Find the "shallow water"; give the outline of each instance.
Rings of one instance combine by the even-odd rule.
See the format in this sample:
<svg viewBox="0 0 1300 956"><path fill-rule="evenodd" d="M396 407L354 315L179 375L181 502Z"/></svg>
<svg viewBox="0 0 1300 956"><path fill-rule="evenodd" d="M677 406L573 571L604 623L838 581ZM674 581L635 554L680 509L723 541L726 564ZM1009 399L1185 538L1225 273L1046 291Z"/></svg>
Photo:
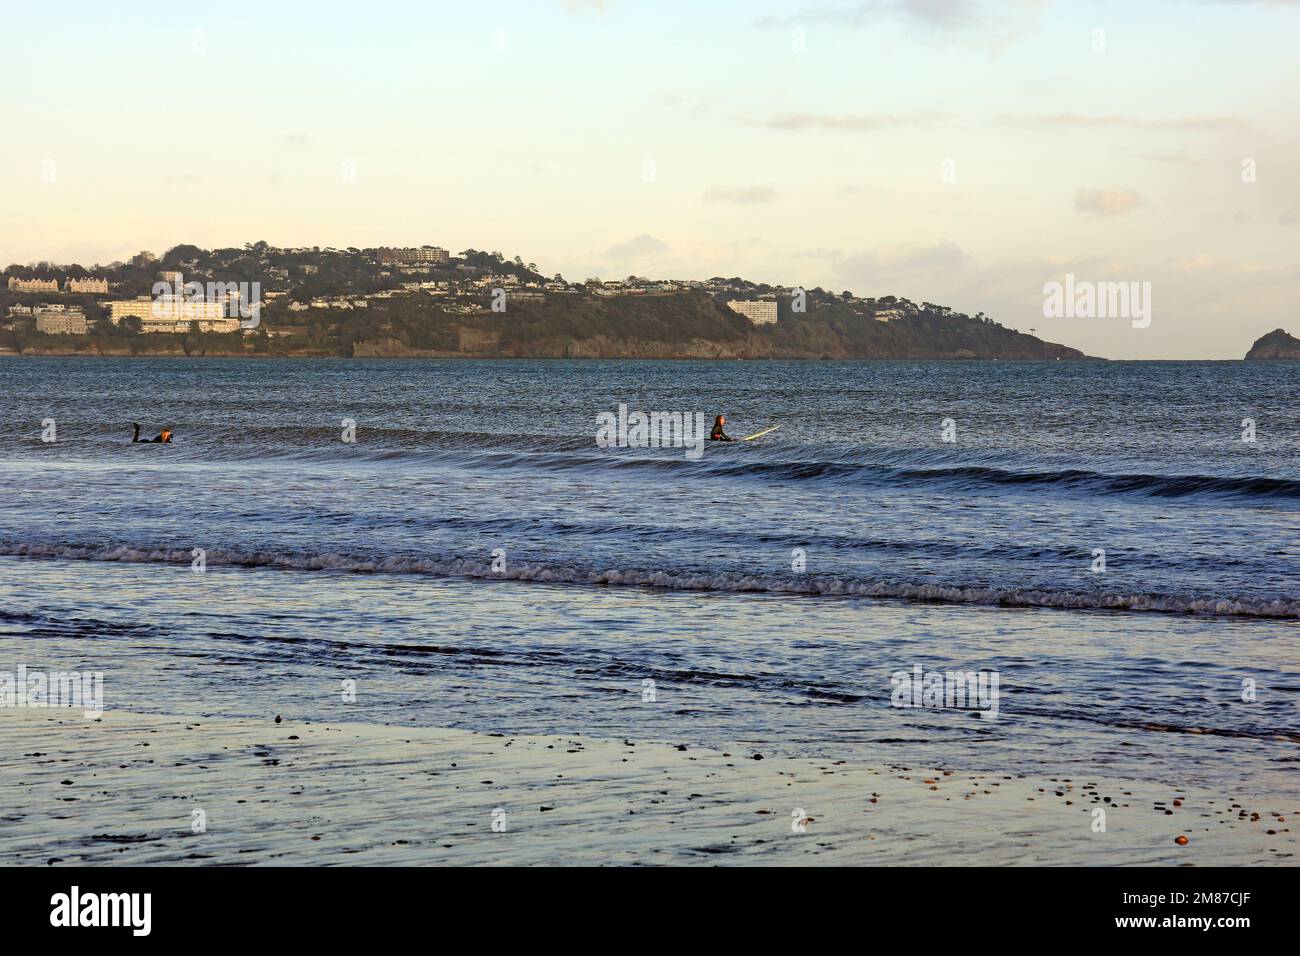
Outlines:
<svg viewBox="0 0 1300 956"><path fill-rule="evenodd" d="M1237 363L799 363L223 361L50 359L0 361L0 661L105 670L110 708L391 721L519 732L563 732L662 739L1022 772L1089 767L1177 782L1289 788L1299 740L1300 414L1296 369ZM736 435L784 423L760 443L709 446L697 462L678 449L599 449L594 417L621 404L646 411L725 412ZM890 674L912 668L997 670L1000 715L890 707ZM173 446L131 446L130 422L175 428ZM358 680L357 703L342 703L339 680ZM1243 418L1257 421L1258 442L1241 442ZM55 419L58 441L40 442L42 420ZM191 571L193 548L204 549L207 573ZM957 442L941 441L942 419L954 419ZM1258 700L1242 702L1242 680L1255 680ZM343 419L356 421L356 442L342 442ZM1105 572L1093 573L1096 549L1105 549Z"/></svg>

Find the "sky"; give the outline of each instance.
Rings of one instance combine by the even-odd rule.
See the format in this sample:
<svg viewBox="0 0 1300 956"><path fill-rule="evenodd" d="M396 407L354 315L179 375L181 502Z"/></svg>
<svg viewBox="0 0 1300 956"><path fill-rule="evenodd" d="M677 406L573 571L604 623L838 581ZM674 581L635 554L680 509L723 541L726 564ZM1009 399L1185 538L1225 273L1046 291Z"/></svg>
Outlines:
<svg viewBox="0 0 1300 956"><path fill-rule="evenodd" d="M209 248L264 240L278 246L436 245L501 251L568 278L741 276L756 281L936 302L1108 358L1239 359L1256 337L1280 326L1300 336L1300 68L1300 2L1231 0L785 0L562 0L439 2L32 3L0 5L0 262L104 263L186 242ZM1044 284L1075 281L1150 283L1150 324L1120 318L1046 317Z"/></svg>

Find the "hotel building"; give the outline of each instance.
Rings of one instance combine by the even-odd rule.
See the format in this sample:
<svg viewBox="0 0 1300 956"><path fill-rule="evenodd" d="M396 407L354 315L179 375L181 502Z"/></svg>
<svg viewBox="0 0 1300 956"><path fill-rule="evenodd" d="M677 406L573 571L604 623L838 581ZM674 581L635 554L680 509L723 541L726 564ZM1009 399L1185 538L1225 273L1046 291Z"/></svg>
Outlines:
<svg viewBox="0 0 1300 956"><path fill-rule="evenodd" d="M36 309L36 330L43 333L54 334L87 334L88 325L84 310L78 307L66 307L62 305L47 305Z"/></svg>
<svg viewBox="0 0 1300 956"><path fill-rule="evenodd" d="M197 301L171 296L164 296L157 299L145 296L129 300L121 300L107 303L111 320L115 324L120 324L127 317L135 317L140 320L142 332L184 333L190 330L191 323L197 322L200 331L231 332L240 330L239 317L225 315L226 305L222 302Z"/></svg>
<svg viewBox="0 0 1300 956"><path fill-rule="evenodd" d="M449 255L446 250L438 247L412 248L385 248L377 249L377 260L382 263L409 264L430 264L445 263L449 261Z"/></svg>
<svg viewBox="0 0 1300 956"><path fill-rule="evenodd" d="M8 280L8 288L9 292L32 293L58 293L58 280L26 279L21 279L11 276Z"/></svg>
<svg viewBox="0 0 1300 956"><path fill-rule="evenodd" d="M760 300L729 300L726 305L732 310L748 318L753 325L775 324L778 319L778 307L776 301Z"/></svg>
<svg viewBox="0 0 1300 956"><path fill-rule="evenodd" d="M96 294L107 294L109 290L107 279L88 277L83 279L69 278L65 280L65 291L69 293Z"/></svg>

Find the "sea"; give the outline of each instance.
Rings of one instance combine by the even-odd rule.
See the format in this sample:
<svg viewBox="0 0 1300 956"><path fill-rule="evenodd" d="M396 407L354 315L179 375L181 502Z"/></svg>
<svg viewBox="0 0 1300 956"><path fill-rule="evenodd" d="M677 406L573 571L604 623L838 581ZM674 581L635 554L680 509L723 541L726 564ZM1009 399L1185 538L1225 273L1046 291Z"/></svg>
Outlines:
<svg viewBox="0 0 1300 956"><path fill-rule="evenodd" d="M1022 774L1098 775L1300 796L1300 365L1238 362L884 362L59 358L0 358L0 669L102 671L106 710L453 727L496 733L561 733L739 751ZM597 440L600 420L623 411L725 417L733 436L781 425L762 439L702 447L613 447ZM899 700L900 674L996 674L996 713L952 701ZM170 427L172 444L132 444L132 422L148 437Z"/></svg>

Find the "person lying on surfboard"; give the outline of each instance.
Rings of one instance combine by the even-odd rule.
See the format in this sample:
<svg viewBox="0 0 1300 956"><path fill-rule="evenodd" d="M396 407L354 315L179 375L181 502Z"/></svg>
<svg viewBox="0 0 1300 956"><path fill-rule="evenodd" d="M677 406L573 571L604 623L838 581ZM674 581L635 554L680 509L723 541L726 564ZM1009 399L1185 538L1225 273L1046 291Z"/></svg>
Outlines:
<svg viewBox="0 0 1300 956"><path fill-rule="evenodd" d="M725 416L718 415L715 420L710 436L710 441L724 441L729 442L734 440L725 433L724 426L726 421Z"/></svg>
<svg viewBox="0 0 1300 956"><path fill-rule="evenodd" d="M164 428L159 435L152 439L141 439L139 436L141 426L137 423L133 423L134 431L132 441L134 443L170 443L172 438L172 434L170 429Z"/></svg>

